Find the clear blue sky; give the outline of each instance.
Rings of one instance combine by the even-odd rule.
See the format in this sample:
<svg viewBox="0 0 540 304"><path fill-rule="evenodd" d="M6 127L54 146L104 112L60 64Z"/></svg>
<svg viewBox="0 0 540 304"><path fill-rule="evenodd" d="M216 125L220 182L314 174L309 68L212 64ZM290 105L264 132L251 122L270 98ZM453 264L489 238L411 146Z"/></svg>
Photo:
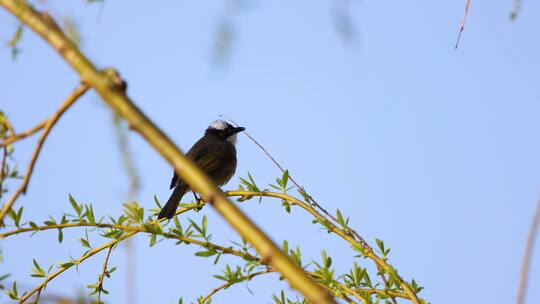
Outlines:
<svg viewBox="0 0 540 304"><path fill-rule="evenodd" d="M351 218L352 226L370 242L379 237L392 249L390 260L406 279L415 278L425 289L421 295L434 303L510 303L514 301L525 239L540 190L540 121L539 56L540 3L525 0L522 13L515 24L508 21L513 1L472 1L469 19L458 51L453 49L466 1L360 1L351 4L350 12L358 34L353 44L344 44L333 24L332 5L323 1L254 1L234 17L235 40L229 62L219 67L210 60L216 26L227 7L225 0L202 4L179 2L107 1L100 13L99 5L87 6L83 1L45 2L56 17L71 16L78 20L83 49L99 66L115 66L129 83L129 95L183 149L189 148L211 121L223 113L235 118L257 138L331 211L338 207ZM80 201L93 203L96 214L120 214L127 184L117 151L109 111L94 94L88 94L71 109L53 131L38 162L28 193L17 202L24 205L27 218L42 220L68 210L67 193L72 193ZM50 114L77 83L76 74L34 34L25 31L20 58L12 62L8 50L0 51L0 108L7 113L18 130L24 130ZM195 246L176 246L166 240L149 249L147 236L136 237L136 296L139 303L174 303L181 296L191 302L220 283L210 275L219 271L208 261L194 256ZM317 258L323 246L332 255L339 272L352 262L352 253L346 244L317 229L299 209L288 215L269 199L262 204L242 204L242 209L279 243L286 238L290 244L301 244L305 259ZM5 259L1 273L10 271L23 287L31 288L40 281L29 276L33 257L45 265L79 256L83 251L76 240L83 231L65 231L64 244L55 243L56 233L48 232L1 241ZM152 195L167 199L171 168L134 133L131 143L142 179L139 203L153 208ZM289 287L272 275L249 283L254 296L241 284L215 296L215 303L269 303L271 295ZM279 172L245 136L240 136L238 176L251 172L260 185L271 181ZM104 256L96 256L76 270L70 270L48 286L46 293L72 295L96 280ZM105 283L111 294L105 297L105 302L124 303L125 251L119 246L110 261L120 269ZM216 242L239 239L210 207L193 218L206 214ZM527 304L540 302L540 249L534 255ZM7 41L15 29L16 21L0 9L0 41ZM24 169L36 137L16 145L17 159ZM94 246L104 242L97 237L90 237ZM236 188L237 176L225 188Z"/></svg>

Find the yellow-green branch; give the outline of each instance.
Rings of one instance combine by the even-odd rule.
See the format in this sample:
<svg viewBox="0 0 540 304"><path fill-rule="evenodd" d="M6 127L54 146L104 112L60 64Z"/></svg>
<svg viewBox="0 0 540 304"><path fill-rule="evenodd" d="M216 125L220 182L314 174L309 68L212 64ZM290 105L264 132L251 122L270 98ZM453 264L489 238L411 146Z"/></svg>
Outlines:
<svg viewBox="0 0 540 304"><path fill-rule="evenodd" d="M15 142L25 138L32 135L36 133L44 128L48 120L49 119L46 119L35 126L25 131L20 133L14 134L12 136L8 137L1 143L0 142L0 147L5 147Z"/></svg>
<svg viewBox="0 0 540 304"><path fill-rule="evenodd" d="M103 265L103 272L105 274L109 255L113 247L120 242L129 238L139 232L148 233L155 233L165 238L178 240L190 244L194 244L207 249L212 250L221 254L228 254L236 256L248 261L257 263L271 267L259 273L254 273L247 276L243 281L251 280L253 277L267 273L277 272L278 271L259 257L252 255L248 253L212 243L170 233L163 232L159 233L153 230L148 229L148 225L129 226L105 223L78 222L25 228L20 228L1 234L0 238L4 238L22 233L34 232L50 230L83 227L108 228L121 230L128 233L117 239L91 250L76 260L74 260L72 265L60 268L59 270L48 276L41 283L28 293L23 296L20 300L21 304L32 296L32 295L41 291L46 284L66 270L82 262L88 258L106 249L109 249ZM388 296L410 299L407 294L394 291L374 289L363 289L356 291L337 281L333 282L336 287L343 292L356 298L364 303L368 303L359 293L370 294L378 294ZM239 282L229 282L214 289L206 296L198 301L203 303L209 298L219 291ZM349 303L355 303L350 298L345 295L336 295ZM307 272L309 276L316 280L320 278L320 275L313 272ZM182 208L177 213L178 215L194 208ZM323 288L333 293L333 290L329 287L319 284ZM101 285L103 281L103 273L99 281Z"/></svg>
<svg viewBox="0 0 540 304"><path fill-rule="evenodd" d="M371 248L363 246L352 236L332 223L308 204L287 194L265 191L261 192L241 191L227 191L225 194L232 197L271 197L283 199L294 205L296 205L307 211L313 216L330 231L338 235L349 243L355 248L362 252L367 257L372 260L378 267L382 268L385 272L394 277L400 286L408 296L413 303L420 304L420 301L410 285L400 277L392 267L383 259L378 256Z"/></svg>
<svg viewBox="0 0 540 304"><path fill-rule="evenodd" d="M44 143L51 130L56 123L65 111L79 99L89 88L87 84L82 84L74 90L65 100L51 117L47 119L42 133L34 150L32 157L25 174L22 183L18 189L14 192L0 211L0 223L2 223L4 218L20 195L26 192L33 170Z"/></svg>
<svg viewBox="0 0 540 304"><path fill-rule="evenodd" d="M64 34L50 15L35 10L24 1L12 0L0 0L1 5L49 43L80 76L82 80L89 84L116 113L127 121L131 128L138 132L171 164L182 179L194 190L202 194L231 226L243 237L250 242L263 258L276 267L289 282L293 288L298 289L311 303L335 303L332 297L316 283L299 267L288 257L254 224L235 206L230 202L216 186L212 180L207 176L177 148L175 144L142 113L131 101L124 92L125 85L113 72L100 72L79 50Z"/></svg>

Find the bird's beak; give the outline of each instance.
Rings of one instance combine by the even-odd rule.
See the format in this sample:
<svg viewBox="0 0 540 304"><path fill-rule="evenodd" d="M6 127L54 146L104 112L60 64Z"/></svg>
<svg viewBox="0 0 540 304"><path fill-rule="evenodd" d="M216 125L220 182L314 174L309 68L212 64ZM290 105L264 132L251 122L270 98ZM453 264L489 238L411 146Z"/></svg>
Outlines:
<svg viewBox="0 0 540 304"><path fill-rule="evenodd" d="M238 132L242 132L246 129L243 127L237 127L233 129L233 134L240 133Z"/></svg>

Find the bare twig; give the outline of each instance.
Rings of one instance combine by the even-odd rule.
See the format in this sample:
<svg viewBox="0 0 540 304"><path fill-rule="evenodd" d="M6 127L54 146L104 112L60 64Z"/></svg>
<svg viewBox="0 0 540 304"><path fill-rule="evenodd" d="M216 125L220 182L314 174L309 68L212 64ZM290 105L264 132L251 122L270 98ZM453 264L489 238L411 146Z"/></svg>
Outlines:
<svg viewBox="0 0 540 304"><path fill-rule="evenodd" d="M12 195L0 211L0 223L2 223L4 218L20 195L25 193L29 183L36 162L45 141L51 130L62 115L71 105L89 89L88 85L83 83L72 92L66 99L52 116L46 122L43 132L40 137L34 151L21 185Z"/></svg>
<svg viewBox="0 0 540 304"><path fill-rule="evenodd" d="M7 146L15 142L30 136L34 134L43 129L49 120L50 119L46 119L35 126L21 133L15 134L7 138L1 143L0 142L0 146Z"/></svg>
<svg viewBox="0 0 540 304"><path fill-rule="evenodd" d="M539 198L537 205L530 228L527 241L521 269L520 281L517 294L517 304L523 304L525 301L525 295L527 287L527 283L529 272L530 265L534 244L536 238L537 232L538 227L540 223L540 200Z"/></svg>
<svg viewBox="0 0 540 304"><path fill-rule="evenodd" d="M460 39L465 26L469 11L470 1L471 0L467 0L466 4L465 11L461 24L460 29L455 46L455 49L457 49L459 45Z"/></svg>

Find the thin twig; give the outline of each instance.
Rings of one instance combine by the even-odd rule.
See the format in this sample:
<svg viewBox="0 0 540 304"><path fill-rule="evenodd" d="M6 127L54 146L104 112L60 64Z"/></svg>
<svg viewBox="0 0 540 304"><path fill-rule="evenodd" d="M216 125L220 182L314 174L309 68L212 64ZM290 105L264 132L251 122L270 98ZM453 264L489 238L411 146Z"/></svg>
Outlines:
<svg viewBox="0 0 540 304"><path fill-rule="evenodd" d="M45 120L41 122L35 126L21 133L15 134L7 138L1 143L0 142L0 146L7 146L15 142L30 136L36 133L44 128L47 123L49 119L45 119Z"/></svg>
<svg viewBox="0 0 540 304"><path fill-rule="evenodd" d="M25 193L29 183L34 167L43 145L52 128L67 109L80 97L89 89L88 85L83 83L72 92L61 105L57 110L47 121L43 131L34 150L30 163L28 167L21 185L12 195L0 211L0 223L2 223L4 218L20 195Z"/></svg>
<svg viewBox="0 0 540 304"><path fill-rule="evenodd" d="M198 304L203 304L210 299L213 295L222 290L225 289L229 288L231 286L241 282L249 281L255 277L266 274L270 273L274 273L275 271L274 269L268 268L266 270L249 274L242 279L242 281L236 281L228 282L213 289L205 296L198 299Z"/></svg>
<svg viewBox="0 0 540 304"><path fill-rule="evenodd" d="M131 232L118 239L114 240L99 247L91 250L87 252L77 259L72 261L73 265L67 267L63 267L58 270L52 274L48 276L36 287L27 293L19 299L19 303L23 303L27 300L34 294L41 291L41 290L47 283L55 278L74 265L77 265L83 262L83 261L96 254L115 245L122 240L132 236L138 232Z"/></svg>
<svg viewBox="0 0 540 304"><path fill-rule="evenodd" d="M465 10L464 16L461 23L460 29L455 46L455 49L457 49L459 45L460 39L465 26L469 11L470 1L471 0L467 0Z"/></svg>
<svg viewBox="0 0 540 304"><path fill-rule="evenodd" d="M80 227L91 227L117 229L128 233L117 240L117 242L109 243L112 246L140 232L147 233L156 233L147 228L151 225L127 226L105 223L73 222L71 223L59 224L43 226L20 228L0 234L0 239L22 233L51 230ZM329 222L325 222L325 218L308 204L302 201L283 193L267 192L233 191L229 191L224 193L229 196L250 197L259 196L272 197L286 200L292 204L298 206L307 211L320 221L328 224L327 229L343 238L355 248L362 248L354 238L344 232L339 228ZM165 238L174 239L199 246L225 254L235 255L252 262L256 262L271 267L262 258L240 251L227 247L216 245L211 243L169 233L162 232L158 234ZM407 292L408 288L402 286L404 293L389 290L367 289L361 289L360 293L377 294L393 297L408 299L416 303L414 299L416 295ZM375 259L377 263L388 266L385 261L379 258L373 253L367 252L366 256L371 259ZM175 215L178 215L194 209L201 206L193 203L193 206L179 209ZM358 292L349 292L344 284L341 289L354 296L361 298ZM92 253L95 254L102 250L109 248L101 246L101 250ZM400 277L396 276L397 283L402 282ZM312 277L319 277L313 273L308 273ZM162 218L159 222L165 221ZM200 203L207 204L205 201Z"/></svg>
<svg viewBox="0 0 540 304"><path fill-rule="evenodd" d="M540 200L539 198L537 205L530 228L527 241L521 269L520 281L517 294L517 304L523 304L525 301L525 295L527 287L527 283L534 244L536 238L537 232L538 227L540 223Z"/></svg>
<svg viewBox="0 0 540 304"><path fill-rule="evenodd" d="M125 240L140 232L142 230L133 229L135 230L127 230L132 228L128 226L123 226L126 230L123 231L130 231L119 238L87 252L78 259L73 261L74 263L72 266L60 268L59 270L49 276L36 287L19 299L20 303L23 303L34 294L41 291L42 288L50 281L74 265L78 265L79 264L88 258ZM83 227L90 226L120 229L119 225L105 224L81 222L78 226ZM22 228L4 234L0 234L0 239L12 235L29 231L34 228ZM182 208L177 211L175 215L181 214L193 209L194 207L190 208ZM51 229L50 226L36 227L33 231L39 231ZM56 228L78 227L76 225L68 224L52 225L54 226L59 226L63 225L65 227L53 227ZM162 219L157 221L160 222L165 221Z"/></svg>
<svg viewBox="0 0 540 304"><path fill-rule="evenodd" d="M289 171L289 179L296 187L300 191L306 194L312 204L323 213L334 221L334 223L338 223L338 220L318 203L310 194L306 192L305 188L298 183L294 178ZM246 131L241 132L244 134L262 150L279 169L282 173L286 172L284 168L265 148ZM369 245L356 231L349 227L346 229L355 236L364 247L370 247ZM221 116L233 123L234 125L239 126L236 122L227 116L223 114Z"/></svg>
<svg viewBox="0 0 540 304"><path fill-rule="evenodd" d="M115 246L110 246L112 247L109 247L106 257L103 264L102 273L100 277L99 276L98 288L98 292L97 303L102 303L101 300L101 295L103 288L103 282L106 275L107 277L107 267L109 259L109 258L114 247Z"/></svg>

